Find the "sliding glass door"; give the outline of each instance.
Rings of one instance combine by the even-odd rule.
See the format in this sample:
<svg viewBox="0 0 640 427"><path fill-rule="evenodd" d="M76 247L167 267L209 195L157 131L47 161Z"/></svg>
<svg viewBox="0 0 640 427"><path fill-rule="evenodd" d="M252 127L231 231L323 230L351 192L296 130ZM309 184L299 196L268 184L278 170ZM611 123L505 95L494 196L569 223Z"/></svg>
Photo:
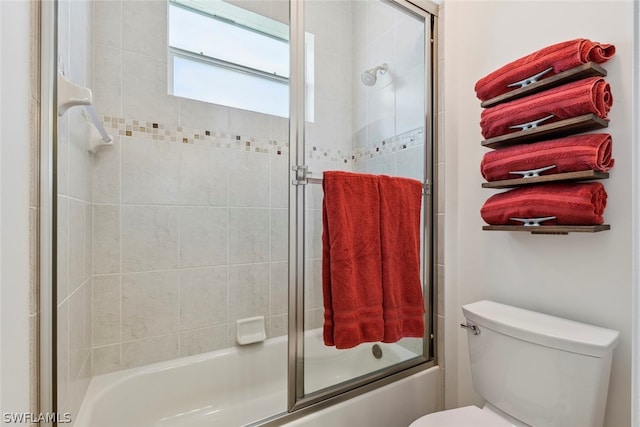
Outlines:
<svg viewBox="0 0 640 427"><path fill-rule="evenodd" d="M290 343L290 375L295 378L295 393L290 394L289 407L300 407L380 379L432 359L432 267L432 203L430 194L433 158L432 100L431 15L404 1L311 1L293 8L303 25L292 29L292 42L305 63L292 72L305 78L292 78L293 104L306 106L304 116L292 117L292 141L298 141L292 160L292 226L296 231L291 240L295 260L291 260L291 285L290 332L297 340ZM323 175L324 171L342 171L410 178L421 182L423 190L419 219L420 225L420 278L426 312L424 316L425 334L420 338L403 338L391 343L367 341L346 349L337 349L322 337L327 334L324 315L328 300L323 289L323 267L327 278L327 263L323 261L323 215ZM368 229L357 229L354 233L367 233ZM357 205L364 200L350 200Z"/></svg>

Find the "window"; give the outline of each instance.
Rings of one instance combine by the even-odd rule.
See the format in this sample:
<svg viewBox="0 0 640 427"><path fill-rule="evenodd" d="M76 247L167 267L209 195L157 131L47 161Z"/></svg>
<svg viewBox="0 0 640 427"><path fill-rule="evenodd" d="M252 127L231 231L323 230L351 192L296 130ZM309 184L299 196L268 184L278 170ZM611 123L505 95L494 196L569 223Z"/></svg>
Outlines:
<svg viewBox="0 0 640 427"><path fill-rule="evenodd" d="M169 5L169 94L252 111L284 117L289 117L289 30L287 25L221 1L184 0L171 1ZM307 35L307 54L313 56L313 35Z"/></svg>

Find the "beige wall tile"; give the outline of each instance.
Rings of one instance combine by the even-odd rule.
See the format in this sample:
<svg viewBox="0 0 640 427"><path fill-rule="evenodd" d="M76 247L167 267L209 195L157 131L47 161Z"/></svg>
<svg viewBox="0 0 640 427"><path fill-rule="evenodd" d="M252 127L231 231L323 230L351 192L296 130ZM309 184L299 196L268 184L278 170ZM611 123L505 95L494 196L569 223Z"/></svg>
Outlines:
<svg viewBox="0 0 640 427"><path fill-rule="evenodd" d="M262 156L249 152L234 152L229 153L228 161L233 167L229 168L229 206L234 207L269 207L269 160L268 156Z"/></svg>
<svg viewBox="0 0 640 427"><path fill-rule="evenodd" d="M120 205L93 205L93 236L94 240L93 249L93 274L120 273Z"/></svg>
<svg viewBox="0 0 640 427"><path fill-rule="evenodd" d="M180 329L183 331L191 329L197 329L224 324L228 322L227 304L228 292L228 285L227 281L228 267L224 267L189 269L180 271Z"/></svg>
<svg viewBox="0 0 640 427"><path fill-rule="evenodd" d="M92 342L93 346L103 346L109 344L119 343L121 340L120 332L121 328L121 302L120 275L108 275L104 276L94 276L93 280L92 299Z"/></svg>
<svg viewBox="0 0 640 427"><path fill-rule="evenodd" d="M179 163L179 153L180 145L176 143L129 137L122 138L122 202L136 204L160 204L175 205L178 201Z"/></svg>
<svg viewBox="0 0 640 427"><path fill-rule="evenodd" d="M123 54L123 85L122 89L123 115L127 118L152 122L157 122L174 125L178 123L179 103L178 99L168 94L166 54L164 59L158 59L141 54L125 50ZM128 5L134 5L141 2L127 2Z"/></svg>
<svg viewBox="0 0 640 427"><path fill-rule="evenodd" d="M169 336L156 337L137 341L123 342L121 354L122 355L121 364L121 368L130 368L171 359L179 357L179 334L167 335Z"/></svg>
<svg viewBox="0 0 640 427"><path fill-rule="evenodd" d="M103 45L115 48L122 48L122 1L104 0L96 0L94 3L94 16L99 18L94 20L94 27L93 34L95 45Z"/></svg>
<svg viewBox="0 0 640 427"><path fill-rule="evenodd" d="M122 209L121 239L122 243L122 272L146 271L177 268L179 261L179 245L178 241L179 231L179 213L177 208L158 206L125 206Z"/></svg>
<svg viewBox="0 0 640 427"><path fill-rule="evenodd" d="M269 222L269 209L255 209L231 208L229 211L229 264L240 264L264 262L269 260L270 243Z"/></svg>
<svg viewBox="0 0 640 427"><path fill-rule="evenodd" d="M269 312L270 316L281 315L288 313L288 262L275 262L270 264L270 305Z"/></svg>
<svg viewBox="0 0 640 427"><path fill-rule="evenodd" d="M227 194L228 172L230 162L228 150L216 149L211 147L192 144L180 144L180 160L179 201L181 205L226 206L228 198Z"/></svg>
<svg viewBox="0 0 640 427"><path fill-rule="evenodd" d="M86 233L87 221L87 203L75 199L69 199L69 250L68 254L69 268L69 293L73 293L77 289L86 281L89 272L86 269L88 255L86 251L87 237Z"/></svg>
<svg viewBox="0 0 640 427"><path fill-rule="evenodd" d="M180 356L188 356L219 350L227 347L228 326L226 324L219 326L182 332L180 338Z"/></svg>
<svg viewBox="0 0 640 427"><path fill-rule="evenodd" d="M166 61L167 55L167 3L159 1L138 1L134 3L125 1L123 3L122 26L122 35L123 49L127 51L133 52L154 58L158 60Z"/></svg>
<svg viewBox="0 0 640 427"><path fill-rule="evenodd" d="M127 341L171 334L179 331L180 314L179 303L178 274L174 271L130 274L122 275L121 283L122 301L122 339Z"/></svg>
<svg viewBox="0 0 640 427"><path fill-rule="evenodd" d="M98 113L104 116L121 117L123 113L122 109L123 93L123 53L121 49L116 48L106 45L96 44L95 49L95 64L94 73L95 77L93 88L95 102L95 107ZM97 1L96 6L106 3L113 4L114 8L119 8L120 2ZM107 9L107 7L100 6L100 9ZM103 22L103 19L99 19L98 22ZM95 32L99 32L98 27ZM98 161L99 156L96 156Z"/></svg>
<svg viewBox="0 0 640 427"><path fill-rule="evenodd" d="M99 375L111 372L120 369L121 344L117 344L111 345L102 347L94 347L92 354L92 375Z"/></svg>
<svg viewBox="0 0 640 427"><path fill-rule="evenodd" d="M270 209L270 261L288 261L289 227L289 216L288 209Z"/></svg>
<svg viewBox="0 0 640 427"><path fill-rule="evenodd" d="M269 263L263 263L260 264L231 265L229 268L229 320L233 322L239 319L261 315L268 316L269 290Z"/></svg>
<svg viewBox="0 0 640 427"><path fill-rule="evenodd" d="M228 217L228 209L224 208L196 207L182 207L180 211L180 266L183 268L222 265L227 263L227 230L229 222Z"/></svg>

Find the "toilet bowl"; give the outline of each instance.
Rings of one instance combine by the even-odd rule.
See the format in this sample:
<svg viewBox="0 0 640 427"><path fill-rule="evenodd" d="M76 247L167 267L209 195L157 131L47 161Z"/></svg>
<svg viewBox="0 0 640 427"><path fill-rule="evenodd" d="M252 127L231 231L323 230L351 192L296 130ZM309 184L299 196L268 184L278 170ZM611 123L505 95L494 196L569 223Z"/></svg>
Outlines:
<svg viewBox="0 0 640 427"><path fill-rule="evenodd" d="M480 301L462 307L466 323L461 325L467 331L473 388L485 401L483 408L469 406L428 414L414 421L409 427L555 427L562 426L603 427L613 349L620 332L489 301Z"/></svg>
<svg viewBox="0 0 640 427"><path fill-rule="evenodd" d="M514 424L500 417L489 411L481 409L476 406L468 406L429 414L414 421L409 427L514 427Z"/></svg>

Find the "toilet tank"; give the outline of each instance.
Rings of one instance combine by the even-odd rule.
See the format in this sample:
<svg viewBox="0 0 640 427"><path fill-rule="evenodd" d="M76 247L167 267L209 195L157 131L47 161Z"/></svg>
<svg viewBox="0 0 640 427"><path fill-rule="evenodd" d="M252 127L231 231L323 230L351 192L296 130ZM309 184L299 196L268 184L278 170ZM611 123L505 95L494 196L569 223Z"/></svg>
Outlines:
<svg viewBox="0 0 640 427"><path fill-rule="evenodd" d="M602 427L607 396L612 356L619 332L489 301L479 301L462 307L468 326L478 326L480 333L476 335L469 330L468 337L473 387L486 401L512 417L533 427Z"/></svg>

